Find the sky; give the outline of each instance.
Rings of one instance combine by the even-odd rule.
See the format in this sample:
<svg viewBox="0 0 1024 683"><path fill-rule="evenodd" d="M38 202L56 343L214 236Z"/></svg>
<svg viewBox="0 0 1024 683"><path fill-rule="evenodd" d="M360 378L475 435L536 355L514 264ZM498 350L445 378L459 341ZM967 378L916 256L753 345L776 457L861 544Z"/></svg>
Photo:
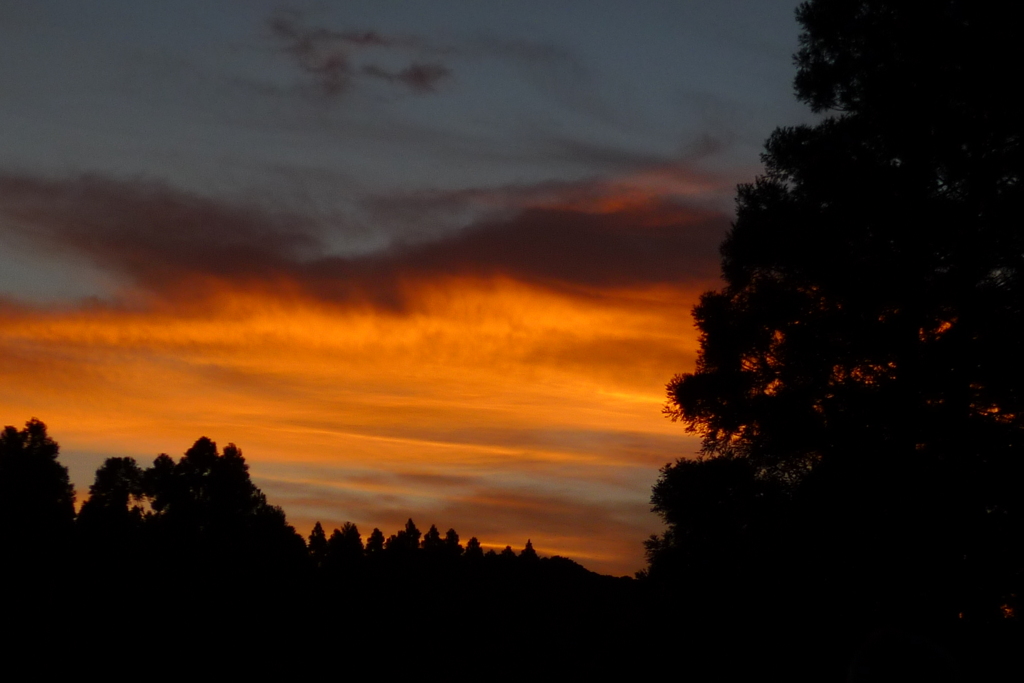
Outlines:
<svg viewBox="0 0 1024 683"><path fill-rule="evenodd" d="M34 416L46 423L83 501L96 468L109 456L132 456L145 466L161 451L178 458L200 435L241 447L254 480L304 536L318 519L329 530L347 521L393 534L411 516L422 530L434 523L498 549L531 541L540 554L568 556L599 572L629 575L644 566L642 540L664 528L649 507L650 490L664 464L697 454L699 440L662 415L666 384L675 373L693 371L699 343L689 312L703 291L720 287L717 247L731 225L736 185L756 178L763 142L775 127L809 122L811 116L792 96L795 3L772 0L695 1L425 2L208 0L0 3L0 423L19 426Z"/></svg>

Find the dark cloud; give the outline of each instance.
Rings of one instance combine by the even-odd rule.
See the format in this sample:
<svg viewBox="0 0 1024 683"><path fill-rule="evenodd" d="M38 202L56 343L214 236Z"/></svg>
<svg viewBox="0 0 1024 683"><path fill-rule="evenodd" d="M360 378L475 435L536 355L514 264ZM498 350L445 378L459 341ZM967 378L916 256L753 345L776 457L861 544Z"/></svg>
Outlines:
<svg viewBox="0 0 1024 683"><path fill-rule="evenodd" d="M414 63L397 72L390 72L374 64L366 65L363 69L363 73L369 76L389 82L401 83L416 91L423 92L429 92L434 90L437 83L451 74L450 70L445 66L438 64L426 64Z"/></svg>
<svg viewBox="0 0 1024 683"><path fill-rule="evenodd" d="M666 282L703 281L713 278L717 268L716 248L728 224L722 216L686 212L684 208L672 205L656 204L607 213L590 213L574 209L536 208L524 210L509 218L477 224L439 241L407 247L398 246L378 255L358 260L323 259L310 271L327 280L342 274L358 274L359 280L369 280L374 275L385 275L383 281L396 282L411 276L467 275L481 277L500 275L549 285L570 284L597 287L615 287Z"/></svg>
<svg viewBox="0 0 1024 683"><path fill-rule="evenodd" d="M283 46L284 50L301 70L313 79L323 94L333 97L342 93L360 76L404 86L415 92L423 93L435 90L438 82L450 76L450 69L440 63L424 63L414 60L401 69L388 69L376 62L357 63L361 55L370 49L385 49L390 53L423 52L426 48L413 38L386 36L374 31L339 31L322 27L308 27L303 25L299 14L292 12L275 15L269 22L271 33Z"/></svg>
<svg viewBox="0 0 1024 683"><path fill-rule="evenodd" d="M274 36L283 43L285 51L291 55L301 70L313 77L325 94L337 95L347 88L351 79L351 69L349 53L340 34L322 29L309 29L301 27L297 21L297 17L290 15L280 15L270 20L270 28Z"/></svg>
<svg viewBox="0 0 1024 683"><path fill-rule="evenodd" d="M234 206L172 189L158 182L121 182L90 176L62 181L0 175L0 213L5 219L3 228L50 251L83 254L103 268L125 275L141 286L159 292L198 275L222 279L253 279L322 250L309 222L299 217Z"/></svg>
<svg viewBox="0 0 1024 683"><path fill-rule="evenodd" d="M36 243L41 249L84 256L105 270L129 279L134 285L171 301L227 287L273 290L286 288L329 301L361 300L393 308L403 308L418 282L454 277L492 278L502 276L553 288L600 289L672 283L705 283L717 277L717 246L729 225L726 215L666 198L602 195L599 186L563 186L560 191L550 188L535 195L550 198L543 205L513 208L432 241L415 244L395 244L379 252L354 257L328 254L317 226L302 217L223 203L149 182L121 182L89 176L65 181L0 176L0 227ZM531 194L523 188L520 201Z"/></svg>

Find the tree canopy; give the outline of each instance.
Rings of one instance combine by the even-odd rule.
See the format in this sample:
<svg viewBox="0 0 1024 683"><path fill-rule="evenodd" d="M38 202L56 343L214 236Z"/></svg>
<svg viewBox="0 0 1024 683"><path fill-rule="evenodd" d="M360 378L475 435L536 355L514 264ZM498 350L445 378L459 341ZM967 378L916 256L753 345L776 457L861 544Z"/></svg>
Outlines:
<svg viewBox="0 0 1024 683"><path fill-rule="evenodd" d="M202 436L176 464L167 454L161 454L143 474L144 489L153 510L151 522L163 537L167 548L176 548L176 553L197 553L224 558L242 558L251 563L258 557L273 564L305 559L305 545L292 526L288 525L282 508L267 503L265 494L251 481L246 463L239 448L229 443L221 453L213 441Z"/></svg>
<svg viewBox="0 0 1024 683"><path fill-rule="evenodd" d="M948 613L994 614L1021 594L1021 553L1002 540L1024 529L1021 484L1024 473L1024 340L1012 331L1024 327L1024 231L1020 230L1023 110L1010 84L1022 81L1009 8L995 2L898 2L891 0L817 0L800 5L797 16L804 29L797 55L796 95L822 117L817 124L776 129L765 145L764 174L738 189L736 221L721 248L724 289L705 293L693 313L701 338L696 370L670 380L666 412L702 437L704 460L667 466L655 491L654 507L669 523L670 534L648 547L655 553L724 521L703 521L677 493L718 459L745 459L758 479L790 493L834 549L853 542L863 557L876 557L868 573L913 566L924 592L952 577L986 575L984 589L977 583L942 589ZM737 507L734 486L715 475L718 493L697 493L743 510L765 495L761 487L747 484L749 501Z"/></svg>
<svg viewBox="0 0 1024 683"><path fill-rule="evenodd" d="M9 425L0 433L0 543L9 547L33 548L32 552L51 547L70 534L74 517L75 491L69 479L67 468L58 463L59 445L47 435L46 425L36 419L30 419L21 430Z"/></svg>

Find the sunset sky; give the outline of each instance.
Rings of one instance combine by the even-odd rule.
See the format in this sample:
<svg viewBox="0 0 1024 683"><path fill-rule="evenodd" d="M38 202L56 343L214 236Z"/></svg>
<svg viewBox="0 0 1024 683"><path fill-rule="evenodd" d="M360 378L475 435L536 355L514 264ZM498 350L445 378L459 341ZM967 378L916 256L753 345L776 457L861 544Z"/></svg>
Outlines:
<svg viewBox="0 0 1024 683"><path fill-rule="evenodd" d="M689 312L702 290L718 287L718 245L730 224L736 184L754 179L763 142L773 128L811 120L792 96L795 1L394 2L217 0L0 2L0 425L41 418L59 444L81 501L104 458L129 454L147 466L160 451L179 457L200 435L240 445L256 482L304 536L318 519L329 530L347 521L391 534L411 515L421 529L453 527L489 546L521 548L529 537L540 554L564 554L597 571L628 575L644 566L642 540L663 528L647 503L660 466L696 454L697 440L661 415L665 384L674 373L692 370L698 343Z"/></svg>

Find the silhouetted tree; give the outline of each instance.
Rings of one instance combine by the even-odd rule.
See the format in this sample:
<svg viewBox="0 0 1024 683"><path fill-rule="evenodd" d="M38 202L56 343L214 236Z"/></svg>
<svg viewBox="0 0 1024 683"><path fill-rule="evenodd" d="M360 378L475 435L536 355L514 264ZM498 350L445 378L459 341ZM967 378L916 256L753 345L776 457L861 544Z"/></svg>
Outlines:
<svg viewBox="0 0 1024 683"><path fill-rule="evenodd" d="M888 0L813 1L801 5L797 15L803 27L795 92L824 118L816 125L777 129L766 143L765 174L739 189L736 221L722 247L724 290L704 294L694 312L701 344L696 370L670 381L668 413L702 436L706 460L696 465L681 461L663 470L653 503L670 524L669 534L647 548L656 557L704 532L734 538L741 520L758 504L755 482L738 467L794 493L809 547L826 554L818 560L879 595L891 606L903 602L946 614L997 614L999 604L1016 604L1024 593L1021 545L1006 540L1024 535L1024 499L1019 483L1024 477L1024 337L1006 331L1024 328L1024 232L1018 228L1022 205L1022 104L1011 84L1022 80L1014 20L1007 4L956 0L929 3ZM713 488L710 501L696 486L721 457L744 490ZM671 492L687 490L706 510ZM723 520L712 519L723 505Z"/></svg>
<svg viewBox="0 0 1024 683"><path fill-rule="evenodd" d="M539 557L532 545L532 541L528 539L524 548L519 555L520 558L528 562L538 560Z"/></svg>
<svg viewBox="0 0 1024 683"><path fill-rule="evenodd" d="M385 544L385 549L398 554L411 554L418 550L421 536L421 533L410 518L407 522L404 528L388 538Z"/></svg>
<svg viewBox="0 0 1024 683"><path fill-rule="evenodd" d="M476 537L471 537L467 543L464 555L467 559L467 560L474 561L483 559L484 555L481 544Z"/></svg>
<svg viewBox="0 0 1024 683"><path fill-rule="evenodd" d="M143 486L144 492L150 499L153 510L159 513L164 511L167 506L171 501L172 496L157 496L156 491L168 491L174 487L175 462L169 455L162 453L155 458L152 466L143 472Z"/></svg>
<svg viewBox="0 0 1024 683"><path fill-rule="evenodd" d="M430 529L423 537L421 544L422 549L426 552L432 555L437 555L444 549L444 542L435 524L431 525Z"/></svg>
<svg viewBox="0 0 1024 683"><path fill-rule="evenodd" d="M90 487L90 497L82 506L77 519L77 527L88 543L123 543L139 533L143 522L143 500L144 496L143 471L132 457L114 457L106 460L96 473L94 482Z"/></svg>
<svg viewBox="0 0 1024 683"><path fill-rule="evenodd" d="M326 560L328 549L328 541L321 523L317 521L309 536L307 543L307 548L311 559L315 567L322 567Z"/></svg>
<svg viewBox="0 0 1024 683"><path fill-rule="evenodd" d="M75 492L69 480L67 469L58 462L59 445L48 436L45 424L33 418L20 430L8 425L0 434L0 544L9 549L21 548L19 554L22 558L29 557L25 553L47 553L68 542L73 526Z"/></svg>
<svg viewBox="0 0 1024 683"><path fill-rule="evenodd" d="M359 530L355 524L351 522L345 522L341 528L341 534L349 551L354 555L359 555L363 553L364 547Z"/></svg>
<svg viewBox="0 0 1024 683"><path fill-rule="evenodd" d="M328 542L328 564L333 569L349 569L355 566L364 556L364 547L360 533L356 525L350 522L345 522L341 529L335 529Z"/></svg>
<svg viewBox="0 0 1024 683"><path fill-rule="evenodd" d="M449 528L445 536L443 543L443 549L446 556L450 558L457 558L461 556L463 552L463 548L460 542L459 535L453 528Z"/></svg>
<svg viewBox="0 0 1024 683"><path fill-rule="evenodd" d="M404 534L404 538L409 548L414 550L418 548L421 536L421 533L416 526L411 518L409 518L404 529L400 534Z"/></svg>
<svg viewBox="0 0 1024 683"><path fill-rule="evenodd" d="M365 551L368 556L373 556L379 554L384 550L385 542L385 538L379 528L374 528L367 540Z"/></svg>
<svg viewBox="0 0 1024 683"><path fill-rule="evenodd" d="M787 501L787 491L775 479L760 477L750 458L721 455L716 457L681 460L664 467L651 495L652 510L662 516L670 529L662 536L653 536L644 543L653 575L659 577L667 573L712 577L717 581L737 580L736 572L749 571L750 554L757 544L757 536L776 523Z"/></svg>
<svg viewBox="0 0 1024 683"><path fill-rule="evenodd" d="M303 540L287 522L281 508L268 504L265 495L251 482L242 452L232 443L219 454L215 443L203 436L176 463L164 453L157 457L152 467L143 474L143 484L155 514L153 522L163 535L165 548L172 544L183 550L234 562L289 563L308 555Z"/></svg>
<svg viewBox="0 0 1024 683"><path fill-rule="evenodd" d="M139 507L144 496L143 481L143 471L132 457L111 457L97 470L94 482L89 489L90 497L82 506L83 513L87 508L127 511L132 503L135 507Z"/></svg>

